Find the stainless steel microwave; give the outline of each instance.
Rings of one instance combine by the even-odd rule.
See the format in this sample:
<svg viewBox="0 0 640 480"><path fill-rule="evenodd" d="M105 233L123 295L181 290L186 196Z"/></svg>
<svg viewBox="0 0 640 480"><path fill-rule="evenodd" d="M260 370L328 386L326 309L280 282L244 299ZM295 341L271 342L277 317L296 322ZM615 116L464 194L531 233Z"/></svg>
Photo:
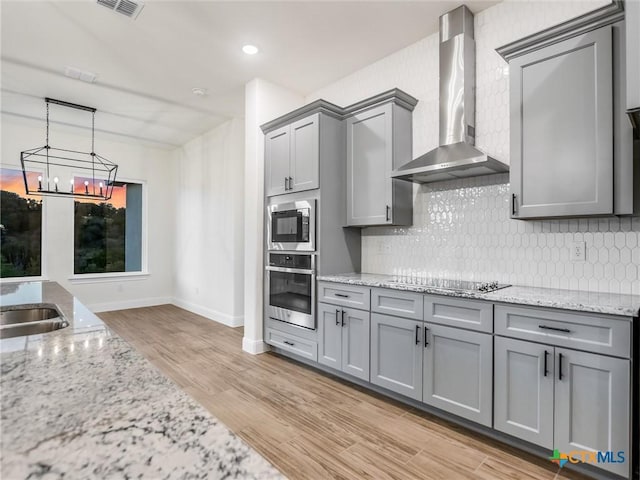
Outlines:
<svg viewBox="0 0 640 480"><path fill-rule="evenodd" d="M312 199L272 205L268 207L267 240L269 250L294 251L315 251L316 200Z"/></svg>

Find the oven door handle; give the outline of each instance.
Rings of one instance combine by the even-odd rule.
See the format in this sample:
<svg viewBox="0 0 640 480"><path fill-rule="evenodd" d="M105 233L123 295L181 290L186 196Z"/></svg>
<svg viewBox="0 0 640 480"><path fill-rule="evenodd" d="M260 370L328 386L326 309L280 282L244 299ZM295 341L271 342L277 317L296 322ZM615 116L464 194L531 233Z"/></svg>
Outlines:
<svg viewBox="0 0 640 480"><path fill-rule="evenodd" d="M268 271L282 272L285 273L303 274L315 276L315 274L314 270L308 269L300 269L280 267L268 266L264 267Z"/></svg>

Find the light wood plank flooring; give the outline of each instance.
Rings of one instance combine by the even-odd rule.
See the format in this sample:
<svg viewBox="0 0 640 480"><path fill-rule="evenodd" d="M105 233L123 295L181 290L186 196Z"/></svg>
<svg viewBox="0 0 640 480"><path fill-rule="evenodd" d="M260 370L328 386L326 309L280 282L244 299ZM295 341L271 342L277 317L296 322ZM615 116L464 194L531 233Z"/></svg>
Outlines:
<svg viewBox="0 0 640 480"><path fill-rule="evenodd" d="M564 469L559 473L551 462L524 453L507 445L492 440L415 409L270 353L254 356L241 351L243 330L230 328L170 305L103 313L99 316L155 365L268 460L290 479L430 479L437 480L460 479L494 479L551 480L587 478Z"/></svg>

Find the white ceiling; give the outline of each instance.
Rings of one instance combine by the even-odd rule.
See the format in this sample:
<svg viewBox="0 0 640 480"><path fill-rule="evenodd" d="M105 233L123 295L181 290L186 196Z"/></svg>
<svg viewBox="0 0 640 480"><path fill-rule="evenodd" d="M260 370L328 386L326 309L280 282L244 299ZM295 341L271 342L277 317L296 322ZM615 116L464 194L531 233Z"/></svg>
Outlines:
<svg viewBox="0 0 640 480"><path fill-rule="evenodd" d="M260 77L306 95L436 31L439 15L460 5L460 1L225 1L173 1L147 0L138 18L134 21L97 4L95 0L19 1L1 0L2 112L6 115L43 120L45 96L96 107L96 130L136 141L167 147L178 146L234 116L244 114L244 84L253 78ZM97 82L89 84L63 76L66 65L98 74ZM86 118L78 115L61 116L52 110L51 119L87 127ZM468 1L467 5L476 13L498 1ZM249 42L261 48L257 55L247 57L240 48ZM192 94L192 87L206 88L209 95L200 98Z"/></svg>

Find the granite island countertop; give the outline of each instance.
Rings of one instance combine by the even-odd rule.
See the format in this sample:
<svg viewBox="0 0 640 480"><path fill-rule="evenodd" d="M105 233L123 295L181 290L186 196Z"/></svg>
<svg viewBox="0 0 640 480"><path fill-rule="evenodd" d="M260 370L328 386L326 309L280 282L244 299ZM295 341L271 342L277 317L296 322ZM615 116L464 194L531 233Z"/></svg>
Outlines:
<svg viewBox="0 0 640 480"><path fill-rule="evenodd" d="M344 284L395 289L399 290L485 300L495 302L554 308L593 313L598 313L631 317L638 317L640 312L640 296L620 294L569 290L521 286L511 286L488 293L476 292L463 292L430 287L426 285L421 285L417 282L405 282L387 274L357 273L326 275L317 275L317 280Z"/></svg>
<svg viewBox="0 0 640 480"><path fill-rule="evenodd" d="M162 479L187 478L236 479L274 479L283 477L275 468L154 367L62 287L54 282L30 282L0 285L1 307L47 303L56 305L71 326L54 332L0 340L0 398L1 402L0 471L3 479L44 478L139 478Z"/></svg>

